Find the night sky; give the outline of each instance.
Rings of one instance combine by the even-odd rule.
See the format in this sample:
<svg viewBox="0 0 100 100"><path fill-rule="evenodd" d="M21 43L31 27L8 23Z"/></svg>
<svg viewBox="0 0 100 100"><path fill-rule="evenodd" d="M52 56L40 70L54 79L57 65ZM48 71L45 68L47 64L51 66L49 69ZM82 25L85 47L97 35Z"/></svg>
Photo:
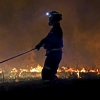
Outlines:
<svg viewBox="0 0 100 100"><path fill-rule="evenodd" d="M100 0L0 0L0 61L7 59L16 55L24 52L33 48L40 40L46 36L52 27L48 25L48 18L45 14L46 12L55 10L62 14L61 26L63 30L63 38L64 42L63 53L63 57L60 66L72 66L77 67L78 62L79 64L79 68L85 67L86 68L100 68L100 27ZM45 51L42 47L39 52L36 50L11 60L0 64L0 67L6 70L11 68L13 67L20 68L25 68L27 65L35 67L38 64L43 65L45 58Z"/></svg>

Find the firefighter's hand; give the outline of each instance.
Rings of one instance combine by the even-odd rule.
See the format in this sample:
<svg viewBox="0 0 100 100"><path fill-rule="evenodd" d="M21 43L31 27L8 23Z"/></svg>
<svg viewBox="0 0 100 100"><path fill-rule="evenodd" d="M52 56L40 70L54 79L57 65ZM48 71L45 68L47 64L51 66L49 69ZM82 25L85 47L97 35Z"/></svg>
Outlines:
<svg viewBox="0 0 100 100"><path fill-rule="evenodd" d="M41 47L40 44L38 44L35 46L35 50L36 49L39 51Z"/></svg>

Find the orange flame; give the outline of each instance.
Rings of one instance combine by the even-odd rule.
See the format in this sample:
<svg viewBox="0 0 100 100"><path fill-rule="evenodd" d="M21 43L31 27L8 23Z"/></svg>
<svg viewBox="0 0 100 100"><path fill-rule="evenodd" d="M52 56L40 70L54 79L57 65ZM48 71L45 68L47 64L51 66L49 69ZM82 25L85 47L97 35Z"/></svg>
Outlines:
<svg viewBox="0 0 100 100"><path fill-rule="evenodd" d="M25 69L20 68L19 70L15 68L11 68L13 69L9 72L10 74L10 78L18 78L16 77L25 78L27 76L29 75L27 74L32 75L36 75L34 74L30 74L33 73L37 73L38 75L36 76L41 77L40 73L41 73L43 67L38 64L35 68L31 67L29 68L31 69L27 68L23 68ZM95 73L98 75L99 75L99 69L94 70L90 69L92 70L87 70L84 68L80 69L82 70L76 69L74 69L70 67L61 66L63 67L59 67L57 71L57 74L55 74L59 77L61 77L59 73L64 73L68 75L69 76L64 77L66 78L70 76L71 74L72 76L74 72L75 76L76 74L78 78L81 78L80 73L86 73L90 72ZM4 74L4 71L0 69L0 76L3 72Z"/></svg>
<svg viewBox="0 0 100 100"><path fill-rule="evenodd" d="M30 72L41 72L42 71L42 67L38 64L36 68L32 68L31 66Z"/></svg>

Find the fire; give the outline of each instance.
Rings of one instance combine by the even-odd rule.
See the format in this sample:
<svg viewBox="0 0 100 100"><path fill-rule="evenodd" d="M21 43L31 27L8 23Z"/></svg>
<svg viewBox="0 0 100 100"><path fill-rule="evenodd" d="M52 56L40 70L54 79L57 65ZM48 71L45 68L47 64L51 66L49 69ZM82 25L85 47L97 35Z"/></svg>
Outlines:
<svg viewBox="0 0 100 100"><path fill-rule="evenodd" d="M38 64L36 68L32 68L31 66L30 72L41 72L42 71L42 67Z"/></svg>
<svg viewBox="0 0 100 100"><path fill-rule="evenodd" d="M85 68L81 68L83 69L79 72L86 72Z"/></svg>
<svg viewBox="0 0 100 100"><path fill-rule="evenodd" d="M64 78L72 78L70 77L82 78L86 77L86 75L90 77L90 76L94 76L93 77L97 75L97 76L100 75L99 73L99 69L93 70L94 69L88 70L87 70L84 68L80 69L82 70L76 69L75 69L71 67L61 66L63 67L59 67L57 71L57 74L56 75L61 78L63 77ZM18 69L16 68L12 68L10 72L9 73L9 77L17 80L16 82L18 82L18 77L19 78L27 78L32 77L33 78L37 77L41 78L41 72L43 67L38 64L35 68L32 67L28 68L30 67L26 68L22 69L23 68ZM0 78L2 74L4 79L5 77L6 79L6 75L7 76L5 71L1 69L0 70Z"/></svg>
<svg viewBox="0 0 100 100"><path fill-rule="evenodd" d="M19 71L15 68L14 67L11 71L11 73L15 72L15 73Z"/></svg>

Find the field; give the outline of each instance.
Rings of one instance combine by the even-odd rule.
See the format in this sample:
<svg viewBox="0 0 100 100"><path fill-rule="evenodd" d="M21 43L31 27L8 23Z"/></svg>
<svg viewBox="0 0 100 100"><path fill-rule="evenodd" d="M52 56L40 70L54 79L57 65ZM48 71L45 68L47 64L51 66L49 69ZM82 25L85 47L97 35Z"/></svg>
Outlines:
<svg viewBox="0 0 100 100"><path fill-rule="evenodd" d="M27 81L13 82L8 82L0 83L0 94L7 95L9 94L10 97L14 96L14 98L18 97L22 98L26 97L31 98L37 98L41 97L46 98L45 96L49 96L50 97L55 96L56 98L63 97L61 98L65 97L68 98L70 98L68 97L73 98L74 95L76 99L77 97L77 99L81 97L81 98L92 97L96 95L97 98L99 93L100 87L100 79L62 79L61 78L60 83L50 87L45 87L44 88L43 83L41 79L35 80L37 79L32 79Z"/></svg>
<svg viewBox="0 0 100 100"><path fill-rule="evenodd" d="M30 72L23 72L20 77L16 77L20 74L17 75L14 71L14 73L8 74L1 74L0 81L0 96L3 96L3 98L8 97L15 99L18 98L22 99L28 97L28 99L34 98L39 99L37 98L42 98L42 97L47 99L48 100L51 96L53 100L53 97L55 97L59 99L60 97L63 98L63 97L67 99L70 98L70 99L74 97L74 99L81 99L89 97L89 99L94 96L95 98L94 100L96 100L96 96L97 97L99 97L100 83L100 74L97 72L76 72L70 73L72 72L65 72L67 73L61 72L57 74L57 75L61 77L60 79L60 83L59 84L51 85L53 86L44 87L43 82L41 79L40 73Z"/></svg>

